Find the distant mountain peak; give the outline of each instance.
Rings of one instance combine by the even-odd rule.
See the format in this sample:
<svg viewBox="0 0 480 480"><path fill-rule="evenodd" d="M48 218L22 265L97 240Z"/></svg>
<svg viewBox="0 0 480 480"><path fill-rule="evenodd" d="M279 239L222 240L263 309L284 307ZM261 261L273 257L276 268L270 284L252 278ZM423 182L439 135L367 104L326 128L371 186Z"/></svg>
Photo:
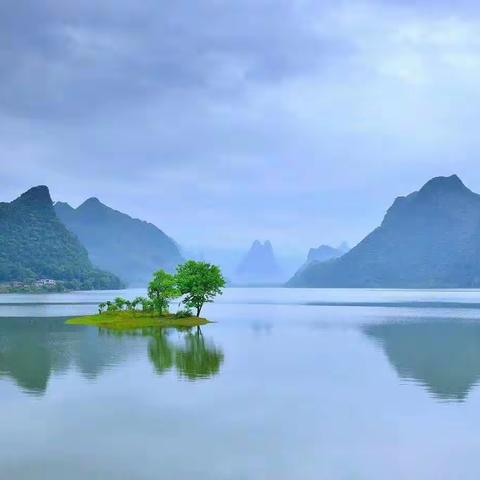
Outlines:
<svg viewBox="0 0 480 480"><path fill-rule="evenodd" d="M271 242L267 240L262 243L260 240L255 240L245 256L237 268L236 273L242 279L250 281L264 281L276 279L281 272L276 260Z"/></svg>
<svg viewBox="0 0 480 480"><path fill-rule="evenodd" d="M90 197L74 210L59 201L55 206L58 217L64 222L68 229L76 235L85 245L93 262L107 270L136 285L143 285L150 279L153 272L161 268L170 271L174 271L175 267L184 260L176 243L161 230L152 224L129 216L104 204L96 197Z"/></svg>
<svg viewBox="0 0 480 480"><path fill-rule="evenodd" d="M478 288L480 284L480 196L467 188L456 174L448 177L437 177L430 180L419 190L404 197L398 197L388 210L381 225L364 238L357 246L341 257L330 262L311 264L296 274L288 284L295 286L336 287L426 288Z"/></svg>
<svg viewBox="0 0 480 480"><path fill-rule="evenodd" d="M28 282L42 277L70 283L77 288L117 288L121 286L119 279L107 272L103 272L94 267L89 259L86 249L82 246L78 238L71 234L56 214L48 189L44 184L30 189L11 203L0 203L0 250L2 254L0 260L0 282L15 281Z"/></svg>
<svg viewBox="0 0 480 480"><path fill-rule="evenodd" d="M31 205L32 204L45 205L52 206L52 201L48 187L44 185L40 185L31 188L25 192L13 202L17 204L23 203Z"/></svg>
<svg viewBox="0 0 480 480"><path fill-rule="evenodd" d="M55 210L56 209L62 209L70 211L73 211L74 209L69 203L65 202L58 201L54 203Z"/></svg>
<svg viewBox="0 0 480 480"><path fill-rule="evenodd" d="M443 176L435 177L430 180L420 189L419 193L436 192L454 192L456 191L471 192L464 184L456 174L447 177Z"/></svg>
<svg viewBox="0 0 480 480"><path fill-rule="evenodd" d="M106 207L105 206L97 197L90 197L81 204L77 209L78 210L79 210L87 208Z"/></svg>
<svg viewBox="0 0 480 480"><path fill-rule="evenodd" d="M310 248L307 257L307 262L316 261L323 261L338 257L342 254L335 248L325 244L323 244L316 248Z"/></svg>

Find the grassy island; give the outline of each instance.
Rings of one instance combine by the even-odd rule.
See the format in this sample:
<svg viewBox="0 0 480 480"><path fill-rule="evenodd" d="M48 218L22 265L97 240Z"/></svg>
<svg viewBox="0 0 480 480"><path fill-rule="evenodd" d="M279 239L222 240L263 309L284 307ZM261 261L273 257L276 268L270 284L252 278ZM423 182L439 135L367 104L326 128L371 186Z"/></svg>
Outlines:
<svg viewBox="0 0 480 480"><path fill-rule="evenodd" d="M215 296L222 293L221 289L226 285L219 267L203 262L188 261L184 264L177 266L177 275L172 275L162 270L157 271L148 286L148 297L137 297L132 300L118 297L111 301L100 303L98 307L98 314L69 319L66 323L72 325L78 325L95 326L106 329L121 331L154 327L155 328L182 328L199 327L211 322L199 316L204 303L212 302ZM171 300L182 297L182 302L186 308L173 314L168 311ZM193 312L191 308L195 308L196 316Z"/></svg>
<svg viewBox="0 0 480 480"><path fill-rule="evenodd" d="M121 311L116 312L106 312L97 315L77 317L67 320L66 324L73 325L93 326L113 330L128 330L151 327L160 328L170 328L193 327L200 326L211 323L204 318L194 316L180 317L173 314L166 313L161 315L152 315L152 313Z"/></svg>

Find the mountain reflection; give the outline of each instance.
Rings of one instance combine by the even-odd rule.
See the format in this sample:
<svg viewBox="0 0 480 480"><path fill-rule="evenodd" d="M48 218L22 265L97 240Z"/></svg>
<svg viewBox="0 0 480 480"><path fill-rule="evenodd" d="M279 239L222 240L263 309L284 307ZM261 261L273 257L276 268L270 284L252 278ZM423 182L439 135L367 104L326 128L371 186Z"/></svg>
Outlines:
<svg viewBox="0 0 480 480"><path fill-rule="evenodd" d="M171 332L157 329L146 329L139 331L115 333L88 327L65 325L66 318L15 318L0 318L0 377L11 377L23 391L35 395L41 395L46 391L51 374L65 372L73 366L86 378L93 379L97 377L105 370L124 361L132 354L145 354L145 341L148 337L148 356L158 374L162 374L175 368L179 376L192 380L207 378L218 373L224 358L223 352L210 341L205 340L200 329L194 332L189 330L182 331L177 342L171 340Z"/></svg>
<svg viewBox="0 0 480 480"><path fill-rule="evenodd" d="M60 373L67 370L72 366L76 367L86 379L96 378L105 368L126 358L135 346L119 344L115 339L102 338L95 329L65 325L66 318L15 318L0 318L0 377L7 376L13 379L26 392L37 395L45 393L51 373Z"/></svg>
<svg viewBox="0 0 480 480"><path fill-rule="evenodd" d="M480 380L480 324L458 320L439 319L435 321L421 322L412 322L372 325L362 328L365 334L379 343L393 366L401 378L413 380L425 386L434 397L441 400L460 401L465 400L470 391Z"/></svg>

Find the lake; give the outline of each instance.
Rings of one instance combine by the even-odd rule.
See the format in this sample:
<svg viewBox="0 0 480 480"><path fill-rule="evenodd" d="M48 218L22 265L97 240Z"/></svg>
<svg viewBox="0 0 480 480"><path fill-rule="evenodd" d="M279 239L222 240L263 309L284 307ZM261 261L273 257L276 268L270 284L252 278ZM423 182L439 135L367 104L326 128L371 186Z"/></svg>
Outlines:
<svg viewBox="0 0 480 480"><path fill-rule="evenodd" d="M95 312L97 303L120 295L132 298L144 292L137 290L39 295L0 295L0 478L64 480L102 479L222 479L326 480L346 479L478 479L480 475L480 387L480 291L462 290L409 291L405 290L231 289L203 312L214 323L201 328L201 333L176 331L115 335L91 327L65 326L66 318Z"/></svg>

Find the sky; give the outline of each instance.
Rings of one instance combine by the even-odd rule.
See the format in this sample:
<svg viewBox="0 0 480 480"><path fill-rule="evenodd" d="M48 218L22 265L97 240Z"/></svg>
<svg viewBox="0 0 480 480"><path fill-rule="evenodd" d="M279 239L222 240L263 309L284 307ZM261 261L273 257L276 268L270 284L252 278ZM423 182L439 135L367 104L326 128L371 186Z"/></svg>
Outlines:
<svg viewBox="0 0 480 480"><path fill-rule="evenodd" d="M33 185L48 184L53 198L76 206L91 195L122 212L153 222L187 248L247 248L254 239L270 239L277 251L299 255L320 244L356 243L378 225L395 197L417 190L432 176L458 174L469 188L480 192L480 134L480 8L472 1L436 1L202 0L102 0L3 0L0 4L0 177L3 201L9 201Z"/></svg>

